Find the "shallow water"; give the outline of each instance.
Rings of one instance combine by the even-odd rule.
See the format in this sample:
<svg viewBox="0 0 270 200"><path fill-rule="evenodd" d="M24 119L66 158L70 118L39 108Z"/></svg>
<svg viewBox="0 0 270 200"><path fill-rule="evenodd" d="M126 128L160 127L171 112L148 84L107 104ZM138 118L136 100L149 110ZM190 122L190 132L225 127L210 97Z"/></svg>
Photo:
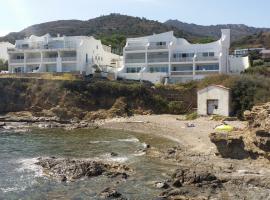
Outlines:
<svg viewBox="0 0 270 200"><path fill-rule="evenodd" d="M43 176L41 168L34 164L37 157L46 156L66 157L75 158L91 158L109 160L121 162L129 166L134 170L134 174L125 182L122 182L116 186L117 190L129 199L151 199L159 194L161 190L154 188L153 182L166 179L168 175L166 175L176 167L172 164L163 162L158 159L150 158L143 154L136 153L136 151L143 148L146 143L159 148L163 148L175 145L175 143L166 139L152 136L147 134L141 134L128 132L108 130L85 130L67 131L57 129L53 130L33 130L29 133L24 133L4 132L0 133L0 199L97 199L97 194L105 188L111 186L115 186L115 182L106 177L87 178L69 183L61 183ZM112 158L109 154L114 151L118 156Z"/></svg>

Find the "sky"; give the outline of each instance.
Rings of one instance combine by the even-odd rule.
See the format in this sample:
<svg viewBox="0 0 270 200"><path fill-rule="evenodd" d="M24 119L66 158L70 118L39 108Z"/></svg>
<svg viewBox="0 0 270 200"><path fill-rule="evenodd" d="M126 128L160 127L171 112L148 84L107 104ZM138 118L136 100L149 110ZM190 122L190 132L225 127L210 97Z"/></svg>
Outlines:
<svg viewBox="0 0 270 200"><path fill-rule="evenodd" d="M31 25L51 21L73 19L85 20L112 13L117 13L146 18L163 22L169 19L177 19L184 22L204 25L227 24L244 24L257 27L270 27L270 0L41 0L0 0L1 9L0 16L0 37L10 32L17 32Z"/></svg>

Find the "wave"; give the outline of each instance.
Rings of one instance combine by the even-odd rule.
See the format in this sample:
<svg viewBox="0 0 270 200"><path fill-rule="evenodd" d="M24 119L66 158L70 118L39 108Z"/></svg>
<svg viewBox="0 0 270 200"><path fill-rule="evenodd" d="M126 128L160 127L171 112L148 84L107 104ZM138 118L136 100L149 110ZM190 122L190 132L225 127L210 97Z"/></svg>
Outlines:
<svg viewBox="0 0 270 200"><path fill-rule="evenodd" d="M34 177L42 177L43 173L42 167L35 164L37 161L38 163L38 158L29 158L25 159L20 159L16 162L21 165L19 166L21 167L17 168L18 173L19 172L34 172Z"/></svg>
<svg viewBox="0 0 270 200"><path fill-rule="evenodd" d="M110 143L112 141L91 141L87 143L93 144L106 143Z"/></svg>
<svg viewBox="0 0 270 200"><path fill-rule="evenodd" d="M130 142L135 143L140 142L139 139L135 138L129 138L125 139L118 139L119 142Z"/></svg>

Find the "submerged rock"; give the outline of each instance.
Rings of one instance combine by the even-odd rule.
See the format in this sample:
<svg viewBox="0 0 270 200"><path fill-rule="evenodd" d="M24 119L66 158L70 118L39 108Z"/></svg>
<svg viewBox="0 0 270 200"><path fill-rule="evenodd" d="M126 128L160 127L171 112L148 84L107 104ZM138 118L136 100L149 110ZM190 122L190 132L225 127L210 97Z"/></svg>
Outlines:
<svg viewBox="0 0 270 200"><path fill-rule="evenodd" d="M121 193L119 193L115 188L111 188L109 187L105 189L101 192L100 191L99 198L104 199L110 199L123 200L127 200L127 198L123 197Z"/></svg>
<svg viewBox="0 0 270 200"><path fill-rule="evenodd" d="M42 167L45 174L53 177L58 179L62 181L70 181L82 178L83 177L93 177L102 175L106 175L112 178L121 175L125 180L128 176L126 173L131 171L129 167L120 164L114 163L105 163L100 161L77 159L69 159L50 157L52 158L39 158L39 161L35 164Z"/></svg>

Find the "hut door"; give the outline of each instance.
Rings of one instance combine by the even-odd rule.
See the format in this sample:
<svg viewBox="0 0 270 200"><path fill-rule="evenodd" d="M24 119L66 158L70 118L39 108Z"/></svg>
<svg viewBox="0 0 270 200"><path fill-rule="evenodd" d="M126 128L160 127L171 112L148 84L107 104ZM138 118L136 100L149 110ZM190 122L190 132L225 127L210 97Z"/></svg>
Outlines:
<svg viewBox="0 0 270 200"><path fill-rule="evenodd" d="M207 114L210 115L217 114L218 106L218 100L207 100Z"/></svg>

